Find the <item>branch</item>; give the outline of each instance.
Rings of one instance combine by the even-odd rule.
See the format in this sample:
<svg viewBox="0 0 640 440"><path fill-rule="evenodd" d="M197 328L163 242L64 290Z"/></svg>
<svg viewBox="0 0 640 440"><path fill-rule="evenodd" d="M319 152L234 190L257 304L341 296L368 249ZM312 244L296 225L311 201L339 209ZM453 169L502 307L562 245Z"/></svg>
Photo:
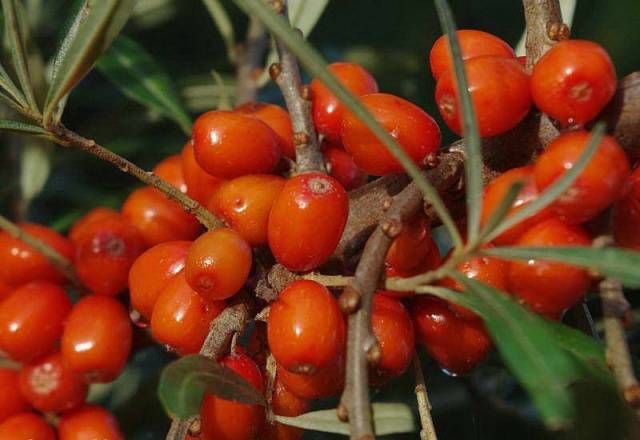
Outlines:
<svg viewBox="0 0 640 440"><path fill-rule="evenodd" d="M420 432L420 440L437 440L437 437L431 413L432 408L429 400L421 364L418 354L415 352L413 361L414 365L414 372L416 385L415 388L415 392L417 400L420 419L422 428Z"/></svg>
<svg viewBox="0 0 640 440"><path fill-rule="evenodd" d="M258 84L256 80L259 72L262 68L264 55L269 41L264 27L261 22L253 17L250 17L245 44L237 48L238 57L237 65L236 107L249 102L256 101L258 89Z"/></svg>
<svg viewBox="0 0 640 440"><path fill-rule="evenodd" d="M569 37L569 29L567 25L563 23L559 0L523 0L527 31L526 41L527 69L530 70L535 64L556 42Z"/></svg>

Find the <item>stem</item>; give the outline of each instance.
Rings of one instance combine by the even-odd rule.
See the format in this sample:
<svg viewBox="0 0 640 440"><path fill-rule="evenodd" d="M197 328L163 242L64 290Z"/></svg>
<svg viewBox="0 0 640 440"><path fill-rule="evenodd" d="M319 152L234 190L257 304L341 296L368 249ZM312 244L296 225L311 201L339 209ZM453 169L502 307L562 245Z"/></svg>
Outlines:
<svg viewBox="0 0 640 440"><path fill-rule="evenodd" d="M236 107L246 103L256 101L258 90L258 84L256 80L258 71L262 68L264 55L269 42L265 29L261 22L253 17L250 17L245 44L238 48L237 68Z"/></svg>
<svg viewBox="0 0 640 440"><path fill-rule="evenodd" d="M302 276L302 279L314 281L327 287L345 287L351 284L353 280L353 277L340 275L325 275L318 273L309 273Z"/></svg>
<svg viewBox="0 0 640 440"><path fill-rule="evenodd" d="M523 4L526 22L527 35L526 39L527 69L530 70L535 64L556 42L569 37L569 29L567 25L563 23L561 10L558 0L523 0Z"/></svg>
<svg viewBox="0 0 640 440"><path fill-rule="evenodd" d="M266 394L267 401L266 416L266 423L273 424L275 420L273 407L272 403L276 376L277 366L275 359L271 353L269 353L266 362L266 371L267 375Z"/></svg>
<svg viewBox="0 0 640 440"><path fill-rule="evenodd" d="M437 437L431 413L432 408L429 400L424 376L420 360L418 354L415 352L413 361L415 380L416 384L415 388L415 392L418 405L419 414L422 428L420 432L420 436L421 440L437 440Z"/></svg>

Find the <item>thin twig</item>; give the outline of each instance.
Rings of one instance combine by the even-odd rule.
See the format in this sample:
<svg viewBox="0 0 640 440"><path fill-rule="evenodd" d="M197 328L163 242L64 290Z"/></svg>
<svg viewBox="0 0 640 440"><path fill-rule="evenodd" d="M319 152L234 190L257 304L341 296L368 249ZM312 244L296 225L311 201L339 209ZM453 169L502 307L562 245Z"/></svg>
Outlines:
<svg viewBox="0 0 640 440"><path fill-rule="evenodd" d="M413 365L416 385L415 388L415 392L418 406L418 410L422 428L420 432L420 436L421 440L437 440L435 428L431 414L431 404L429 400L425 381L421 363L418 354L414 354Z"/></svg>
<svg viewBox="0 0 640 440"><path fill-rule="evenodd" d="M250 17L245 44L237 48L237 65L236 106L257 100L256 99L259 85L256 80L263 66L263 59L269 42L266 31L262 23L253 17Z"/></svg>
<svg viewBox="0 0 640 440"><path fill-rule="evenodd" d="M527 68L530 70L535 64L556 42L569 37L569 29L567 25L563 23L561 10L559 0L523 0L523 4L526 22L527 31L526 42Z"/></svg>
<svg viewBox="0 0 640 440"><path fill-rule="evenodd" d="M302 279L314 281L327 287L346 287L353 281L353 277L341 275L325 275L318 273L312 272L302 276Z"/></svg>
<svg viewBox="0 0 640 440"><path fill-rule="evenodd" d="M266 390L267 405L266 412L266 423L273 424L275 419L272 401L273 403L273 393L275 388L275 384L276 374L277 367L275 359L270 352L267 357L266 364L267 383Z"/></svg>

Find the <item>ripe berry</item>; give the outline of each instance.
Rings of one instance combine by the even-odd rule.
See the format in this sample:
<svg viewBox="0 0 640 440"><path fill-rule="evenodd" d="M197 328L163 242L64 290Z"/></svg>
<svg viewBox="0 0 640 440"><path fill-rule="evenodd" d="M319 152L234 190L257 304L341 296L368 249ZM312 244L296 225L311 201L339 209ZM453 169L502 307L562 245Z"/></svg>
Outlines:
<svg viewBox="0 0 640 440"><path fill-rule="evenodd" d="M345 367L344 354L341 352L339 356L335 357L329 365L317 371L313 374L299 374L291 372L279 365L277 371L277 376L288 391L303 399L313 400L335 396L341 392L344 386L345 376Z"/></svg>
<svg viewBox="0 0 640 440"><path fill-rule="evenodd" d="M513 261L509 263L508 274L508 291L536 312L555 319L566 309L576 304L586 292L590 284L590 277L586 270L578 267L562 263L532 259L527 261ZM562 246L589 246L592 242L584 229L577 225L570 225L557 218L552 218L531 228L516 242L516 246L539 247Z"/></svg>
<svg viewBox="0 0 640 440"><path fill-rule="evenodd" d="M61 351L68 366L91 382L109 382L118 376L124 367L131 349L132 339L132 328L127 311L124 306L112 297L97 295L92 295L84 298L75 304L67 320L61 342Z"/></svg>
<svg viewBox="0 0 640 440"><path fill-rule="evenodd" d="M3 390L0 393L0 423L11 416L23 412L28 411L30 408L29 404L20 393L19 384L19 371L8 368L0 368L0 390Z"/></svg>
<svg viewBox="0 0 640 440"><path fill-rule="evenodd" d="M361 102L398 143L415 163L422 166L428 156L436 152L440 144L441 138L440 130L432 117L415 105L401 98L392 95L380 93L361 96ZM356 165L371 175L381 176L405 171L402 166L387 149L383 143L352 113L346 112L343 118L341 131L343 146L352 155Z"/></svg>
<svg viewBox="0 0 640 440"><path fill-rule="evenodd" d="M629 162L624 151L612 137L604 135L596 151L587 165L573 183L551 206L551 210L562 219L572 223L582 223L591 219L620 197L626 180L630 172ZM553 141L536 161L534 168L535 181L539 191L544 191L573 166L586 148L591 136L587 131L580 130L563 134Z"/></svg>
<svg viewBox="0 0 640 440"><path fill-rule="evenodd" d="M225 308L224 301L211 301L206 299L191 288L187 282L183 270L170 280L160 293L156 301L151 318L151 328L153 336L159 343L164 344L182 355L197 353L205 340L211 321Z"/></svg>
<svg viewBox="0 0 640 440"><path fill-rule="evenodd" d="M296 417L309 411L310 407L310 402L297 396L288 390L277 376L274 383L271 403L274 414L279 416ZM300 440L304 431L301 429L275 422L270 424L266 423L261 434L260 438L266 440Z"/></svg>
<svg viewBox="0 0 640 440"><path fill-rule="evenodd" d="M277 135L270 127L259 119L238 112L222 111L210 111L201 115L195 122L193 128L193 140L196 160L207 173L220 178L228 179L248 174L270 173L280 161L281 149Z"/></svg>
<svg viewBox="0 0 640 440"><path fill-rule="evenodd" d="M289 158L295 161L295 147L293 141L293 132L290 118L288 112L281 107L275 104L251 102L236 108L236 112L253 116L257 118L266 124L273 130L277 137L283 154Z"/></svg>
<svg viewBox="0 0 640 440"><path fill-rule="evenodd" d="M73 408L83 403L87 397L88 387L80 376L66 366L62 355L58 352L41 359L35 363L23 367L20 373L20 391L31 406L42 412L62 412Z"/></svg>
<svg viewBox="0 0 640 440"><path fill-rule="evenodd" d="M124 440L124 436L121 431L116 419L112 414L102 407L95 405L86 405L72 411L65 413L60 420L58 427L59 440Z"/></svg>
<svg viewBox="0 0 640 440"><path fill-rule="evenodd" d="M464 29L456 32L463 60L468 60L472 58L483 56L495 56L507 58L516 58L513 49L504 41L498 37L489 33L477 30ZM444 35L437 39L431 49L429 57L430 65L432 74L436 81L447 71L453 69L453 63L447 35Z"/></svg>
<svg viewBox="0 0 640 440"><path fill-rule="evenodd" d="M334 178L314 172L297 175L289 179L273 204L268 223L268 241L270 249L278 262L293 271L309 271L325 263L337 247L346 223L349 209L348 197L344 189Z"/></svg>
<svg viewBox="0 0 640 440"><path fill-rule="evenodd" d="M64 323L71 309L71 302L62 288L55 284L43 282L34 282L25 285L15 290L0 303L0 349L13 359L20 362L30 362L53 351L56 343L62 334Z"/></svg>
<svg viewBox="0 0 640 440"><path fill-rule="evenodd" d="M410 277L436 269L442 264L442 261L438 247L435 241L430 236L425 246L429 250L421 266L419 266L409 271L405 271L399 270L394 266L387 264L385 266L385 278L391 278L396 277L405 278ZM400 298L413 296L416 292L406 291L381 290L379 293L393 297Z"/></svg>
<svg viewBox="0 0 640 440"><path fill-rule="evenodd" d="M236 294L246 282L252 265L252 251L248 244L236 231L226 228L220 228L204 233L194 242L188 252L185 267L186 280L193 289L210 300L223 300Z"/></svg>
<svg viewBox="0 0 640 440"><path fill-rule="evenodd" d="M627 181L624 195L614 206L612 215L613 231L613 235L618 245L636 250L640 250L640 168L635 169Z"/></svg>
<svg viewBox="0 0 640 440"><path fill-rule="evenodd" d="M0 282L0 302L6 297L13 291L12 287L2 282Z"/></svg>
<svg viewBox="0 0 640 440"><path fill-rule="evenodd" d="M323 153L328 172L333 177L348 191L355 189L365 184L367 180L367 175L356 165L352 156L341 147L335 144L326 144L323 148Z"/></svg>
<svg viewBox="0 0 640 440"><path fill-rule="evenodd" d="M116 220L122 218L120 213L113 209L102 207L98 207L91 210L86 214L75 222L71 228L68 235L69 239L75 244L77 244L80 238L86 230L90 230L91 226L90 225L94 222L109 219Z"/></svg>
<svg viewBox="0 0 640 440"><path fill-rule="evenodd" d="M305 373L310 374L329 365L343 351L345 342L345 330L344 319L337 302L327 288L313 281L299 280L291 283L279 294L277 300L271 304L267 325L269 346L276 361L284 368L295 373Z"/></svg>
<svg viewBox="0 0 640 440"><path fill-rule="evenodd" d="M208 209L238 233L253 247L263 246L267 244L267 229L269 214L275 200L280 193L285 184L285 179L279 176L271 175L246 175L225 182L219 186L207 204Z"/></svg>
<svg viewBox="0 0 640 440"><path fill-rule="evenodd" d="M193 145L193 141L189 141L184 147L181 154L183 175L187 186L187 195L202 204L206 203L217 187L224 180L209 174L200 166L196 160Z"/></svg>
<svg viewBox="0 0 640 440"><path fill-rule="evenodd" d="M420 214L404 224L400 233L393 241L388 251L385 259L385 263L399 271L404 272L412 272L422 269L425 265L432 250L431 247L435 244L431 238L430 218L423 214Z"/></svg>
<svg viewBox="0 0 640 440"><path fill-rule="evenodd" d="M184 269L187 254L192 242L188 241L173 241L157 245L147 250L136 259L129 272L128 281L131 307L149 321L151 317L154 305L161 291L178 273Z"/></svg>
<svg viewBox="0 0 640 440"><path fill-rule="evenodd" d="M256 438L264 417L264 408L258 405L248 405L222 399L210 394L205 394L201 408L202 440L252 440ZM243 353L234 353L224 358L220 363L229 368L239 375L262 393L264 390L263 380L259 369L253 360Z"/></svg>
<svg viewBox="0 0 640 440"><path fill-rule="evenodd" d="M331 141L339 141L341 137L341 133L340 135L342 119L346 109L343 105L320 80L314 79L310 84L310 88L312 95L312 112L313 118L317 131ZM349 91L357 96L378 92L378 86L375 79L368 71L358 64L345 62L339 62L328 65L328 68Z"/></svg>
<svg viewBox="0 0 640 440"><path fill-rule="evenodd" d="M614 95L617 85L615 68L607 52L599 45L591 41L577 40L566 40L556 44L537 62L533 69L531 80L531 91L535 105L542 111L566 126L574 124L583 125L597 116Z"/></svg>
<svg viewBox="0 0 640 440"><path fill-rule="evenodd" d="M23 412L10 417L0 424L0 440L56 440L55 430L47 423L43 417L29 412Z"/></svg>
<svg viewBox="0 0 640 440"><path fill-rule="evenodd" d="M479 134L483 137L493 136L506 132L520 123L528 113L532 104L529 86L529 77L522 66L515 59L490 56L470 58L465 64L468 86L477 120ZM454 70L449 70L442 75L436 86L435 99L440 113L448 127L457 134L462 136L463 124L462 110Z"/></svg>
<svg viewBox="0 0 640 440"><path fill-rule="evenodd" d="M65 276L54 268L45 257L23 242L2 231L0 235L0 281L13 287L18 287L31 281L48 281L62 284L66 281ZM53 230L41 225L24 223L19 225L21 229L40 241L50 246L68 260L73 261L74 253L74 247L71 242Z"/></svg>
<svg viewBox="0 0 640 440"><path fill-rule="evenodd" d="M183 193L187 193L187 186L182 166L182 160L181 155L177 154L168 157L164 159L156 165L153 171L156 175Z"/></svg>

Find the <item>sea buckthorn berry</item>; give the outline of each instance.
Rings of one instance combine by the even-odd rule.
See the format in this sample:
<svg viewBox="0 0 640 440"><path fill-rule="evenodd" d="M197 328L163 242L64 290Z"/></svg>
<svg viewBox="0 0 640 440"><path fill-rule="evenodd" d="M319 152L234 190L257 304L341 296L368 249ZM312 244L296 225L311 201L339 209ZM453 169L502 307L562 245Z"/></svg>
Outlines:
<svg viewBox="0 0 640 440"><path fill-rule="evenodd" d="M533 166L525 166L511 169L497 177L486 186L484 192L481 216L481 224L484 226L488 221L493 213L500 205L507 193L511 185L519 181L524 184L514 201L508 213L508 216L513 215L538 197L539 193L535 183L533 172ZM527 230L533 226L553 216L552 211L548 208L544 208L539 212L515 225L493 239L493 242L498 245L507 245L512 244Z"/></svg>
<svg viewBox="0 0 640 440"><path fill-rule="evenodd" d="M0 393L0 424L9 417L22 412L28 411L30 408L29 404L22 395L19 388L19 371L8 368L0 368L0 390L3 390Z"/></svg>
<svg viewBox="0 0 640 440"><path fill-rule="evenodd" d="M573 223L582 223L593 218L621 196L625 182L630 172L629 162L624 151L612 137L604 135L590 161L570 187L551 205L551 210L564 220ZM536 185L541 192L550 186L568 170L572 168L586 148L592 134L586 131L580 130L562 134L548 146L546 150L538 158L534 167L534 173Z"/></svg>
<svg viewBox="0 0 640 440"><path fill-rule="evenodd" d="M13 291L12 287L0 281L0 302L6 297Z"/></svg>
<svg viewBox="0 0 640 440"><path fill-rule="evenodd" d="M426 263L434 243L431 237L431 219L424 214L420 214L404 224L400 233L393 241L387 253L385 260L386 264L402 272L411 272L422 269Z"/></svg>
<svg viewBox="0 0 640 440"><path fill-rule="evenodd" d="M192 214L188 213L177 203L169 199L159 191L150 187L146 187L135 190L131 193L122 206L122 213L126 220L138 228L149 246L153 246L167 241L188 240L194 239L201 230L201 226L197 219Z"/></svg>
<svg viewBox="0 0 640 440"><path fill-rule="evenodd" d="M44 282L32 282L15 290L0 303L0 350L16 361L29 362L49 353L53 350L63 331L63 326L72 306L71 302L62 288L55 284Z"/></svg>
<svg viewBox="0 0 640 440"><path fill-rule="evenodd" d="M256 438L264 417L264 408L258 405L248 405L222 399L210 394L205 394L201 408L202 440L252 440ZM264 392L263 380L259 369L253 360L243 353L234 353L222 359L221 364L229 368L242 377L260 392Z"/></svg>
<svg viewBox="0 0 640 440"><path fill-rule="evenodd" d="M281 107L275 104L251 102L243 105L234 110L240 113L250 115L259 119L270 127L276 135L281 147L282 153L290 159L295 160L295 146L293 142L293 132L290 118L288 112Z"/></svg>
<svg viewBox="0 0 640 440"><path fill-rule="evenodd" d="M196 160L193 145L193 141L189 141L184 147L181 154L183 174L187 187L187 195L202 204L206 203L215 190L223 181L223 179L210 175L200 166Z"/></svg>
<svg viewBox="0 0 640 440"><path fill-rule="evenodd" d="M375 118L395 139L414 162L420 166L424 165L425 159L430 155L436 152L441 142L441 135L440 130L434 119L420 108L408 101L392 95L380 93L374 93L360 98L363 105L372 113ZM405 171L402 166L387 149L383 143L352 113L346 111L342 123L342 141L345 148L352 155L356 165L371 175L381 176Z"/></svg>
<svg viewBox="0 0 640 440"><path fill-rule="evenodd" d="M75 222L71 228L68 235L69 239L75 244L77 243L84 232L91 229L90 225L94 222L107 219L116 220L122 218L120 213L114 209L102 207L98 207L91 210L86 214Z"/></svg>
<svg viewBox="0 0 640 440"><path fill-rule="evenodd" d="M422 265L417 267L410 271L405 271L399 270L395 267L388 264L385 265L385 278L391 278L396 277L405 278L410 277L436 269L442 264L442 259L437 244L430 235L426 246L429 251ZM405 291L382 290L378 293L385 295L398 298L410 297L415 295L415 292Z"/></svg>
<svg viewBox="0 0 640 440"><path fill-rule="evenodd" d="M568 40L557 43L534 66L531 78L531 91L536 107L558 121L565 126L575 124L582 125L596 117L615 94L617 84L615 68L607 52L599 45L591 41L577 40Z"/></svg>
<svg viewBox="0 0 640 440"><path fill-rule="evenodd" d="M100 295L89 295L75 304L67 320L62 338L61 351L68 366L74 371L82 375L91 382L109 382L118 376L124 367L131 349L132 339L132 328L126 308L114 298Z"/></svg>
<svg viewBox="0 0 640 440"><path fill-rule="evenodd" d="M273 391L271 404L274 414L279 416L296 417L309 411L310 407L310 402L295 395L285 387L277 375L273 387ZM263 431L260 438L264 440L301 440L304 431L301 429L275 422L276 423L265 423Z"/></svg>
<svg viewBox="0 0 640 440"><path fill-rule="evenodd" d="M190 287L186 280L184 271L180 271L162 290L156 300L151 319L151 329L153 336L159 343L164 344L182 355L197 353L205 340L211 321L224 309L225 305L223 301L211 301L206 299Z"/></svg>
<svg viewBox="0 0 640 440"><path fill-rule="evenodd" d="M477 319L466 320L458 316L448 308L447 303L435 298L427 296L420 296L413 299L411 312L417 339L427 353L448 373L454 375L460 375L469 371L483 359L491 347L492 343L481 322Z"/></svg>
<svg viewBox="0 0 640 440"><path fill-rule="evenodd" d="M310 88L312 96L312 115L317 131L331 141L339 141L341 137L341 125L343 116L345 112L345 108L338 98L334 96L324 84L318 79L314 79L310 84ZM327 67L347 89L357 96L378 92L378 86L375 79L368 71L358 64L345 62L336 62Z"/></svg>
<svg viewBox="0 0 640 440"><path fill-rule="evenodd" d="M513 261L509 263L508 274L508 291L536 312L556 320L563 311L579 302L586 292L590 284L590 278L588 272L584 269L563 263L533 259L526 261ZM584 229L577 225L568 224L557 218L553 218L535 226L522 235L516 243L517 246L536 247L565 246L587 246L591 245L591 240Z"/></svg>
<svg viewBox="0 0 640 440"><path fill-rule="evenodd" d="M139 230L121 217L113 219L96 220L86 227L84 232L76 245L75 269L80 282L94 293L105 295L116 295L127 288L129 271L136 258L146 249L146 243Z"/></svg>
<svg viewBox="0 0 640 440"><path fill-rule="evenodd" d="M81 377L67 367L61 354L55 353L39 360L35 363L23 367L20 373L20 389L22 394L34 408L42 412L62 412L73 408L83 403L87 395L88 387Z"/></svg>
<svg viewBox="0 0 640 440"><path fill-rule="evenodd" d="M288 180L273 204L268 223L268 241L270 249L278 262L293 271L308 271L318 267L327 261L336 248L342 235L347 220L349 209L348 197L344 189L336 179L320 173L310 172L297 175Z"/></svg>
<svg viewBox="0 0 640 440"><path fill-rule="evenodd" d="M277 300L271 304L267 325L269 346L276 361L284 368L295 373L305 373L310 374L329 365L344 350L345 338L345 330L344 319L337 302L327 288L316 282L307 280L299 280L291 283L279 294Z"/></svg>
<svg viewBox="0 0 640 440"><path fill-rule="evenodd" d="M252 261L252 252L250 247L237 231L226 228L220 228L205 233L195 240L188 252L185 267L186 280L193 289L206 298L213 300L223 300L236 294L246 282L251 269Z"/></svg>
<svg viewBox="0 0 640 440"><path fill-rule="evenodd" d="M636 250L640 250L640 168L635 169L627 181L624 195L614 206L612 215L613 231L613 235L618 245Z"/></svg>
<svg viewBox="0 0 640 440"><path fill-rule="evenodd" d="M345 376L345 364L344 355L342 352L339 356L335 357L329 365L317 371L313 374L299 374L291 372L279 365L277 369L277 376L288 391L303 399L313 400L330 397L337 395L341 392L344 386Z"/></svg>
<svg viewBox="0 0 640 440"><path fill-rule="evenodd" d="M483 137L494 136L505 132L513 128L523 120L530 110L532 103L529 85L529 77L522 66L515 59L490 56L472 58L465 62L465 69L472 102L476 114L479 134ZM442 75L437 84L435 94L435 99L440 113L448 127L455 133L462 136L463 122L462 110L454 70L449 70Z"/></svg>
<svg viewBox="0 0 640 440"><path fill-rule="evenodd" d="M328 172L333 177L348 191L362 186L367 180L367 175L356 165L352 156L341 147L334 144L326 144L323 148L323 153Z"/></svg>
<svg viewBox="0 0 640 440"><path fill-rule="evenodd" d="M509 58L515 58L515 54L512 48L504 41L498 37L489 33L477 30L464 29L456 32L461 51L462 59L466 61L472 58L483 56L495 56ZM453 63L447 35L442 35L434 44L431 49L429 57L430 65L432 74L436 81L447 71L453 69Z"/></svg>
<svg viewBox="0 0 640 440"><path fill-rule="evenodd" d="M58 426L58 432L59 440L124 440L124 436L121 431L117 421L111 413L102 407L95 405L84 405L84 406L63 414Z"/></svg>
<svg viewBox="0 0 640 440"><path fill-rule="evenodd" d="M156 175L183 193L187 193L187 186L182 166L182 160L181 155L177 154L168 157L164 159L156 165L153 171Z"/></svg>
<svg viewBox="0 0 640 440"><path fill-rule="evenodd" d="M241 235L252 247L263 246L267 244L267 228L269 215L273 204L285 184L285 179L279 176L271 175L246 175L225 182L219 186L207 204L208 209Z"/></svg>
<svg viewBox="0 0 640 440"><path fill-rule="evenodd" d="M154 305L162 289L185 267L186 257L192 242L188 241L173 241L157 245L147 250L136 259L129 272L128 280L131 303L132 308L141 314L148 321L151 317Z"/></svg>
<svg viewBox="0 0 640 440"><path fill-rule="evenodd" d="M228 179L250 174L269 173L275 168L281 158L281 147L276 133L265 123L259 119L239 112L221 111L209 111L198 117L193 126L193 141L196 160L205 171L214 176L221 178Z"/></svg>
<svg viewBox="0 0 640 440"><path fill-rule="evenodd" d="M56 440L56 435L54 429L47 423L43 417L29 412L23 412L10 417L0 424L0 440Z"/></svg>
<svg viewBox="0 0 640 440"><path fill-rule="evenodd" d="M45 257L23 242L5 232L0 232L0 281L13 287L18 287L31 281L48 281L62 284L66 280L64 275L54 268ZM74 245L64 237L53 230L44 226L33 224L24 223L19 225L20 228L35 238L51 247L68 260L73 261L74 253Z"/></svg>

